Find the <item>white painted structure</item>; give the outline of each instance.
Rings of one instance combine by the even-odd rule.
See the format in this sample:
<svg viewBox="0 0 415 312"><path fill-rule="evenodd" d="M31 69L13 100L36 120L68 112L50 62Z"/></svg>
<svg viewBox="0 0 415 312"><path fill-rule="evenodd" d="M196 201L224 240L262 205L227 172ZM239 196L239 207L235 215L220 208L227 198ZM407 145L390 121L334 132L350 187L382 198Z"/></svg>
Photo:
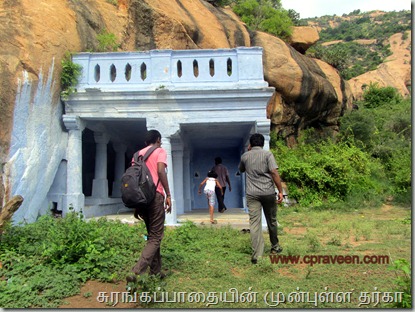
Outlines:
<svg viewBox="0 0 415 312"><path fill-rule="evenodd" d="M241 154L245 151L251 133L260 132L266 137L266 149L269 145L270 122L266 117L266 105L274 90L263 80L262 49L258 47L248 48L242 47L237 49L175 51L169 50L157 50L146 52L108 53L81 53L74 56L73 61L83 67L83 73L76 91L66 102L63 122L68 132L68 138L66 156L59 168L47 197L65 214L71 205L76 211L82 210L86 217L105 215L125 209L120 199L119 184L120 178L134 152L145 145L143 141L146 130L157 129L162 135L162 147L168 151L168 177L172 195L173 213L167 216L166 224L175 224L177 215L194 209L207 208L206 198L197 195L198 186L213 165L215 156L221 156L230 173L233 192L226 192L225 201L229 208L241 208L245 206L243 178L237 168Z"/></svg>

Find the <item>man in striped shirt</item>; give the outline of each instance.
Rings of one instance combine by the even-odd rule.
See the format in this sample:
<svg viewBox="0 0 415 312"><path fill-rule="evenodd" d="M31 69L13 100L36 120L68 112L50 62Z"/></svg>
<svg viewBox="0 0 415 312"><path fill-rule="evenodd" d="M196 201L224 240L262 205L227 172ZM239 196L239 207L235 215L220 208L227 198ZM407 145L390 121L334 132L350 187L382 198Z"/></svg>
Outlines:
<svg viewBox="0 0 415 312"><path fill-rule="evenodd" d="M267 224L271 246L271 253L280 253L282 249L279 244L277 232L277 204L282 202L283 196L281 181L278 171L278 166L272 153L263 149L264 143L264 136L259 133L255 133L250 138L250 143L248 147L248 151L241 156L241 160L239 166L239 172L246 172L246 196L249 215L251 242L253 251L251 261L255 265L257 262L258 258L262 256L264 252L264 239L262 231L262 209L263 209ZM279 192L277 202L275 198L275 188L275 184Z"/></svg>

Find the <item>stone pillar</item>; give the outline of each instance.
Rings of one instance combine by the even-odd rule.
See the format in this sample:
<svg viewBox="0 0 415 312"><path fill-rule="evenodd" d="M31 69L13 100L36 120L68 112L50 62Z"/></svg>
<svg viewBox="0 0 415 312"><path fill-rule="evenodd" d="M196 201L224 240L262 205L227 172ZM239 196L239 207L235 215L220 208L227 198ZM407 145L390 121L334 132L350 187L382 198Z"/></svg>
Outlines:
<svg viewBox="0 0 415 312"><path fill-rule="evenodd" d="M172 149L170 139L169 137L165 138L166 137L162 137L162 147L166 150L167 154L167 174L169 186L171 194L172 211L170 214L166 214L166 224L169 225L175 225L177 222L177 209L175 197L175 189L173 173L173 172Z"/></svg>
<svg viewBox="0 0 415 312"><path fill-rule="evenodd" d="M246 196L246 174L244 173L242 173L242 180L241 178L242 184L242 192L243 196L242 200L243 204L243 208L246 213L248 213L247 203ZM249 137L248 139L245 143L243 150L241 152L241 157L248 149L249 141Z"/></svg>
<svg viewBox="0 0 415 312"><path fill-rule="evenodd" d="M83 210L85 202L85 197L82 191L82 132L85 127L84 123L78 116L65 116L64 114L63 119L65 126L69 132L68 139L68 144L66 153L67 163L67 189L64 197L62 211L63 217L69 212L69 208L72 208L74 212L79 212Z"/></svg>
<svg viewBox="0 0 415 312"><path fill-rule="evenodd" d="M264 150L269 150L270 148L270 121L268 120L265 120L261 121L257 121L257 132L262 134L263 135L265 139L264 146Z"/></svg>
<svg viewBox="0 0 415 312"><path fill-rule="evenodd" d="M115 165L114 179L112 191L112 197L120 198L121 196L121 178L123 174L125 171L125 154L127 147L125 144L119 143L114 143L113 146L116 152Z"/></svg>
<svg viewBox="0 0 415 312"><path fill-rule="evenodd" d="M184 150L183 157L183 172L184 178L183 176L184 192L184 212L188 212L191 211L191 186L192 188L191 181L190 160L190 154L188 150Z"/></svg>
<svg viewBox="0 0 415 312"><path fill-rule="evenodd" d="M108 198L108 191L107 168L107 145L109 141L109 138L107 134L103 132L94 132L94 137L96 144L95 167L95 175L93 180L92 193L92 198Z"/></svg>
<svg viewBox="0 0 415 312"><path fill-rule="evenodd" d="M173 167L174 191L175 198L176 216L184 213L184 191L185 185L184 187L183 166L183 146L180 140L175 139L174 142L172 139L172 155Z"/></svg>

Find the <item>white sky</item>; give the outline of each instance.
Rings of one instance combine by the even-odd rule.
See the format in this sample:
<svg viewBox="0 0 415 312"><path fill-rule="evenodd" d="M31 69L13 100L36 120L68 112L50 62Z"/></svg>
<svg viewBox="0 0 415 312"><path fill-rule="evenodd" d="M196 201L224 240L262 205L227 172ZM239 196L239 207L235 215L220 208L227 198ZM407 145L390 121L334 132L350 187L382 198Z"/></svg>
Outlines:
<svg viewBox="0 0 415 312"><path fill-rule="evenodd" d="M319 17L325 15L335 15L340 16L351 12L358 9L362 12L377 10L388 11L392 11L411 10L412 0L281 0L283 8L287 10L292 9L300 14L300 18Z"/></svg>

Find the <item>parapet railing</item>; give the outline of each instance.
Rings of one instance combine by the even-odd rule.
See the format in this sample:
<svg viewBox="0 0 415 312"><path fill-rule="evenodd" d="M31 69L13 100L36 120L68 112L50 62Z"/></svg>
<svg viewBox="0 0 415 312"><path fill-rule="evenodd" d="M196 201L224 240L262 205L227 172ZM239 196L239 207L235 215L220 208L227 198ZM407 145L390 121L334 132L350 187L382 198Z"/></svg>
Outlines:
<svg viewBox="0 0 415 312"><path fill-rule="evenodd" d="M233 49L183 50L153 50L146 52L85 53L80 53L73 56L73 62L82 66L82 74L76 91L81 92L90 89L98 89L102 91L123 90L152 90L193 88L191 89L248 88L266 87L269 85L263 80L262 47L240 47Z"/></svg>

